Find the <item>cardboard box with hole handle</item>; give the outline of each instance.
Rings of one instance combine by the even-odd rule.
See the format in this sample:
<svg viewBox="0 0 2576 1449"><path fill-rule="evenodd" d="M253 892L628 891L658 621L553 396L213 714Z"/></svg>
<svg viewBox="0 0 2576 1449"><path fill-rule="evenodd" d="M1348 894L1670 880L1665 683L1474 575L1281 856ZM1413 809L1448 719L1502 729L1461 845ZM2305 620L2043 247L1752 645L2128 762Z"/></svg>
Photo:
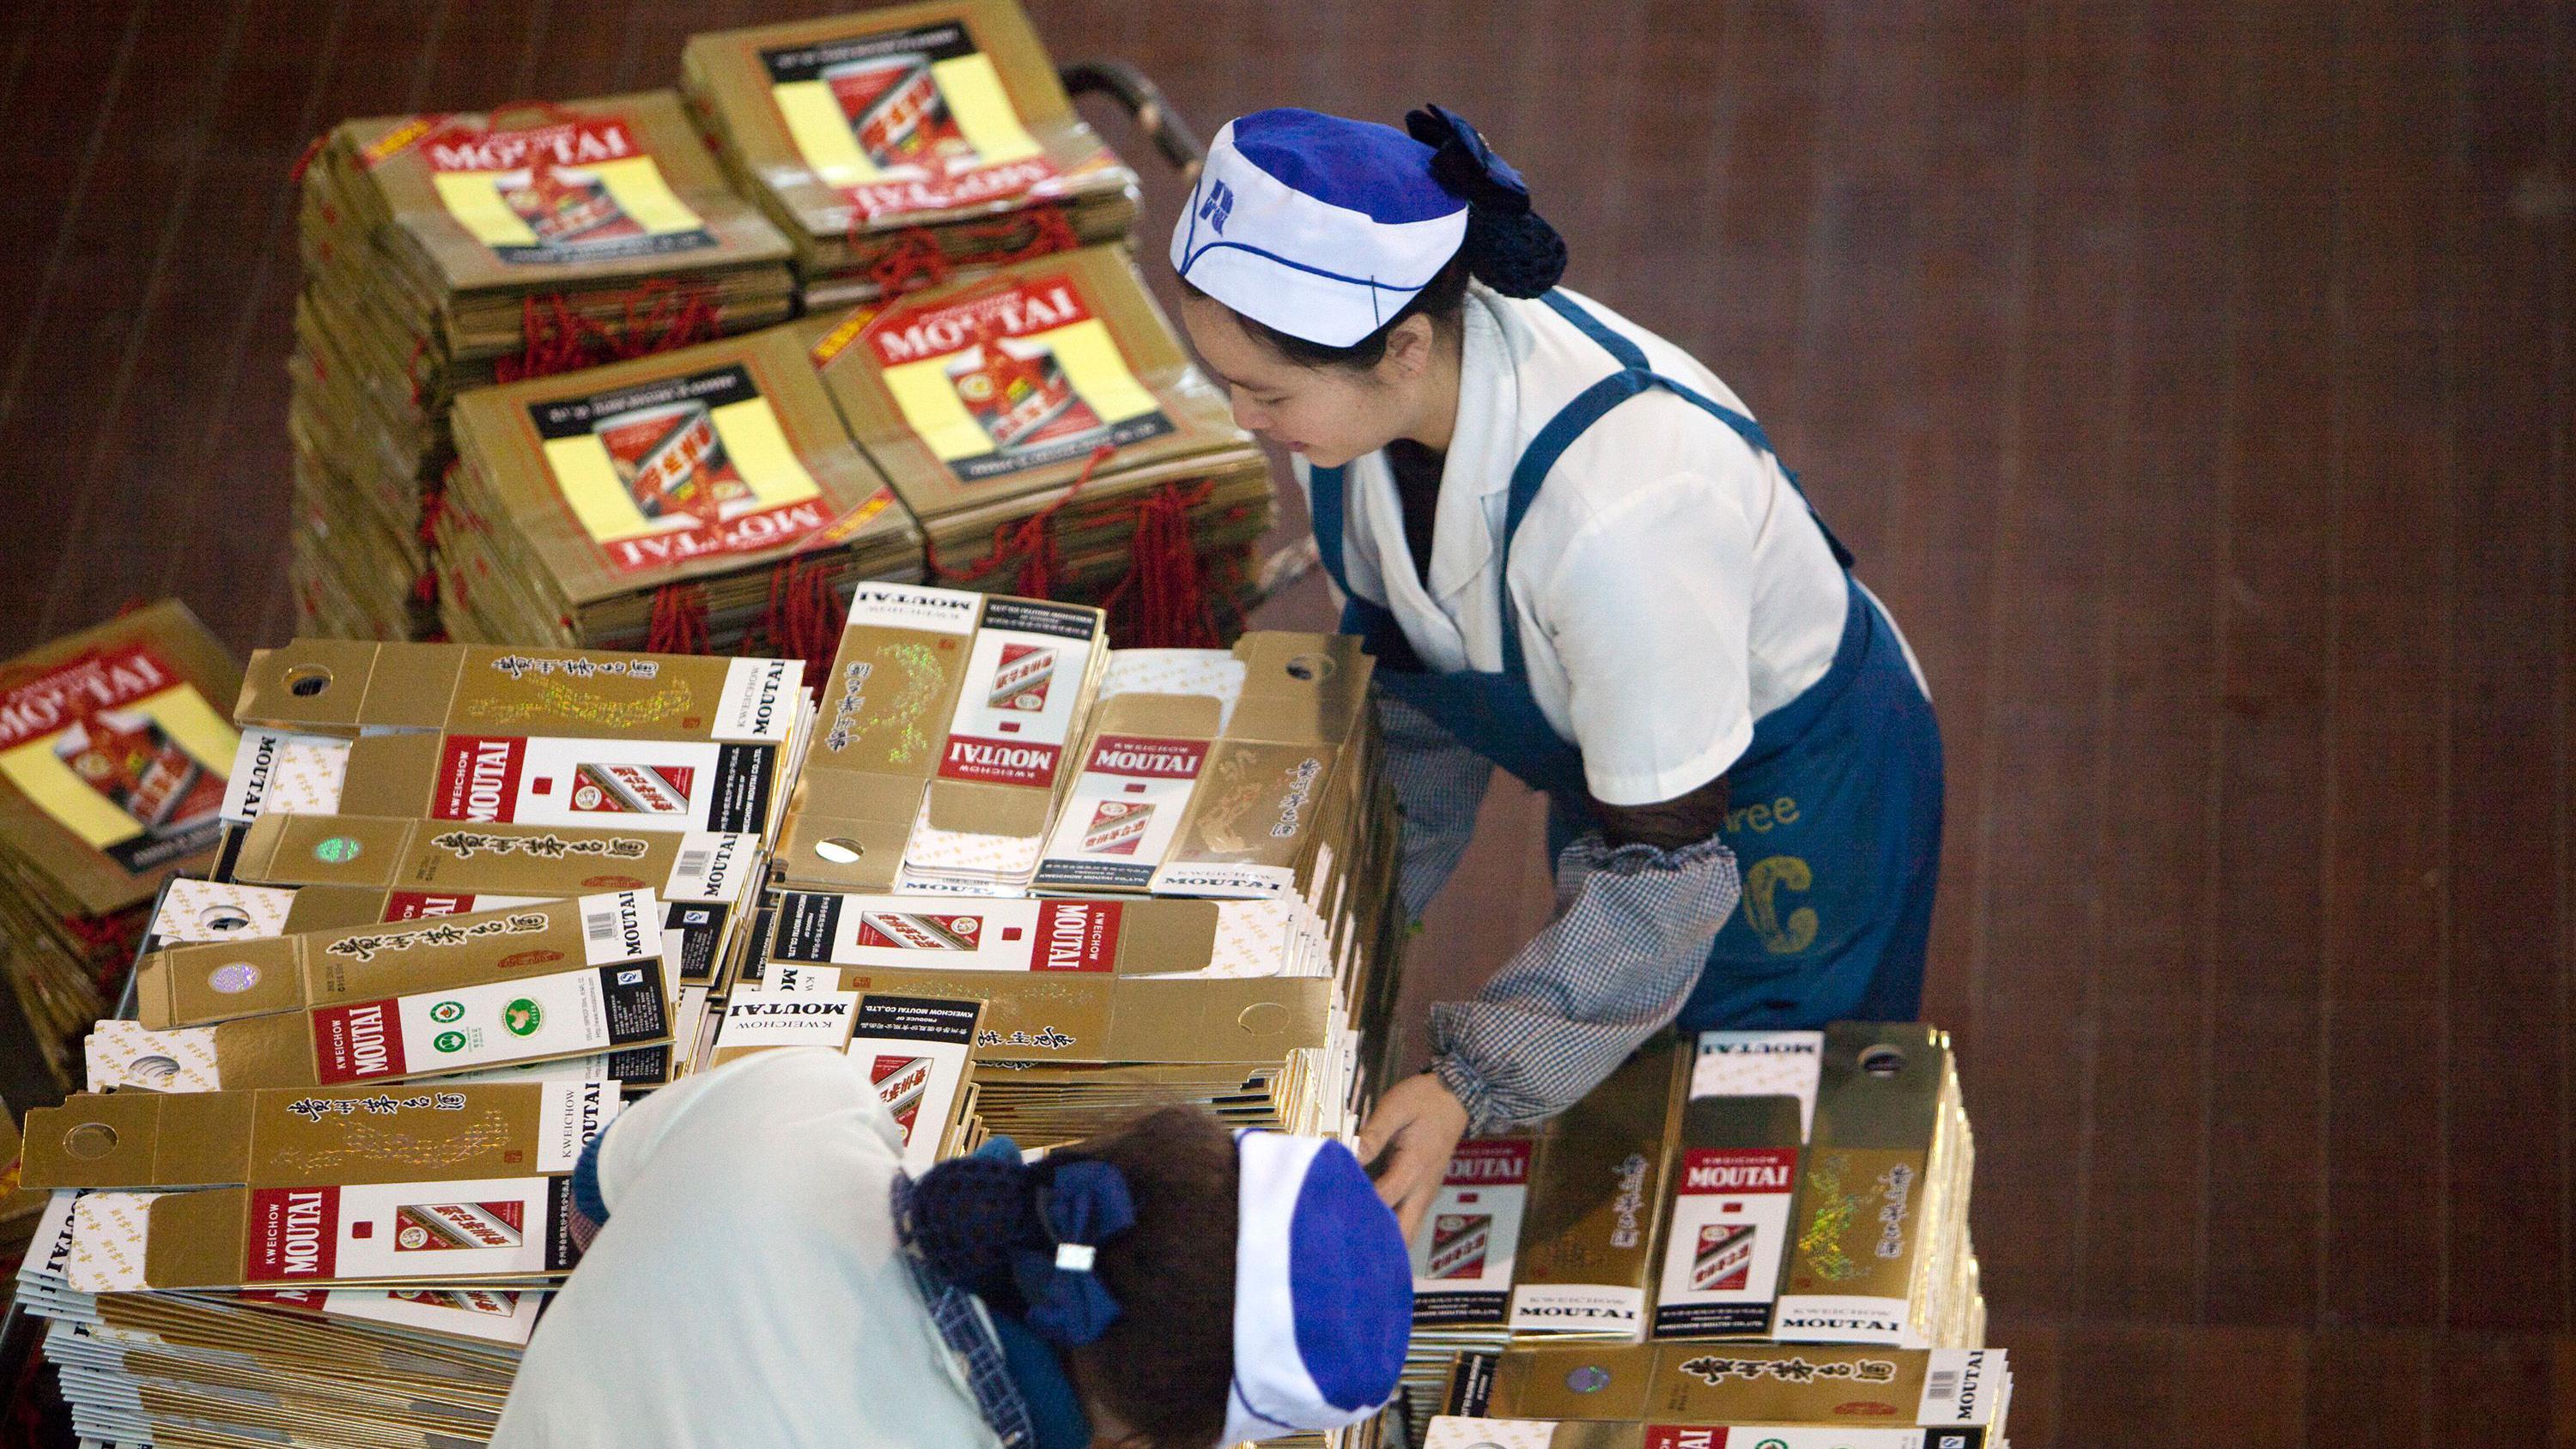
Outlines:
<svg viewBox="0 0 2576 1449"><path fill-rule="evenodd" d="M442 822L385 817L271 814L249 825L226 882L181 893L180 909L197 906L196 916L168 922L188 940L227 940L223 920L252 924L251 912L274 913L251 892L260 887L291 888L284 932L449 916L620 890L650 889L664 905L663 929L676 935L679 978L686 985L710 985L729 956L731 939L762 873L766 853L757 834Z"/></svg>
<svg viewBox="0 0 2576 1449"><path fill-rule="evenodd" d="M766 988L888 992L982 999L986 1004L976 1044L977 1059L1063 1063L1275 1063L1293 1049L1324 1044L1335 983L1327 975L1212 977L1204 974L1219 952L1226 902L1185 900L1085 901L881 897L790 891L781 896L761 968Z"/></svg>
<svg viewBox="0 0 2576 1449"><path fill-rule="evenodd" d="M1516 1347L1494 1356L1463 1355L1451 1381L1449 1414L1513 1420L1656 1422L1710 1426L1833 1425L1861 1427L1974 1428L1997 1438L2005 1421L2011 1385L2007 1354L2001 1349L1910 1350L1881 1347L1748 1343L1723 1345L1661 1344Z"/></svg>
<svg viewBox="0 0 2576 1449"><path fill-rule="evenodd" d="M81 1096L41 1115L35 1169L49 1185L90 1190L74 1205L73 1286L80 1291L460 1282L535 1284L561 1277L577 1256L569 1231L569 1175L588 1141L612 1120L620 1102L614 1084L596 1081L506 1085Z"/></svg>
<svg viewBox="0 0 2576 1449"><path fill-rule="evenodd" d="M1104 616L1096 609L916 585L865 582L857 588L818 707L815 735L782 831L776 866L779 883L790 887L885 892L903 882L907 860L926 865L933 839L953 849L980 841L1010 859L997 866L1033 869L1106 656Z"/></svg>
<svg viewBox="0 0 2576 1449"><path fill-rule="evenodd" d="M165 1045L175 1060L210 1054L225 1088L280 1087L402 1080L521 1065L667 1043L672 1039L674 985L664 955L659 906L650 892L622 892L422 922L352 927L265 939L183 946L149 954L137 965L136 986L140 1029L177 1038Z"/></svg>

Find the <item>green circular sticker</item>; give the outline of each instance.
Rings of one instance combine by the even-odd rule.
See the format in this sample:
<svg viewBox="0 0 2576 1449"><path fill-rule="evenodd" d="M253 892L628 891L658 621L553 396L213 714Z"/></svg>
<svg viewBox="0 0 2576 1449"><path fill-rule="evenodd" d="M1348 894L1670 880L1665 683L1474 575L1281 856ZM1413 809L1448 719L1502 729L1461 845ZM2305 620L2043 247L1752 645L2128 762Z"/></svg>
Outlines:
<svg viewBox="0 0 2576 1449"><path fill-rule="evenodd" d="M439 1033L432 1042L436 1050L445 1053L453 1053L463 1050L467 1044L467 1036L458 1030Z"/></svg>
<svg viewBox="0 0 2576 1449"><path fill-rule="evenodd" d="M360 842L350 836L332 836L318 843L313 850L315 858L325 863L340 864L353 860L362 852Z"/></svg>
<svg viewBox="0 0 2576 1449"><path fill-rule="evenodd" d="M434 1021L443 1024L457 1022L464 1014L465 1008L461 1002L452 1000L438 1002L432 1007L429 1014Z"/></svg>
<svg viewBox="0 0 2576 1449"><path fill-rule="evenodd" d="M503 1012L505 1026L513 1034L520 1037L532 1036L540 1027L543 1019L543 1010L534 999L520 998L510 1002Z"/></svg>

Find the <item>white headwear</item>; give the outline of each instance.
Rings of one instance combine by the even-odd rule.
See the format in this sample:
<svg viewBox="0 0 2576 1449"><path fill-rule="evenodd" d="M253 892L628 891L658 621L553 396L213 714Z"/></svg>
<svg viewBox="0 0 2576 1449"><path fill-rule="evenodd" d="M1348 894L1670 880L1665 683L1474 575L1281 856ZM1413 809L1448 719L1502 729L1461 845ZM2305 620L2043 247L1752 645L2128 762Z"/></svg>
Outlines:
<svg viewBox="0 0 2576 1449"><path fill-rule="evenodd" d="M1240 1182L1234 1323L1234 1373L1221 1445L1331 1429L1355 1422L1384 1405L1398 1386L1411 1328L1411 1270L1407 1247L1392 1211L1378 1197L1366 1172L1346 1146L1328 1139L1246 1131L1236 1135Z"/></svg>
<svg viewBox="0 0 2576 1449"><path fill-rule="evenodd" d="M1431 176L1433 148L1391 127L1285 108L1247 114L1221 128L1173 236L1170 261L1181 278L1234 311L1299 338L1327 346L1350 346L1385 325L1459 250L1468 229L1468 203Z"/></svg>

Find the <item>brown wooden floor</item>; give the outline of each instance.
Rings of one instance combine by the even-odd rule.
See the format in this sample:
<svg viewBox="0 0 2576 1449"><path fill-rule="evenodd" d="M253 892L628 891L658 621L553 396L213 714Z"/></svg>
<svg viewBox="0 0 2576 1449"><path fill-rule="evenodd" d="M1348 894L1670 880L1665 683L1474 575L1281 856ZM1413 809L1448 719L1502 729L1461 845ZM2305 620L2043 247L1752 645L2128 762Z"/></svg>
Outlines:
<svg viewBox="0 0 2576 1449"><path fill-rule="evenodd" d="M2529 3L1653 3L1040 3L1058 53L1134 58L1203 126L1263 104L1298 103L1386 118L1437 97L1485 125L1573 241L1576 285L1692 344L1755 405L1911 635L1934 685L1949 745L1951 834L1927 1009L1958 1032L1981 1146L1976 1225L1999 1337L2017 1356L2017 1444L2576 1445L2576 795L2571 795L2570 312L2576 5ZM19 0L0 26L0 653L175 590L239 647L283 638L285 325L295 282L286 169L305 139L335 117L669 84L687 31L814 10L814 4L584 0ZM1531 802L1498 796L1473 864L1436 910L1417 998L1494 964L1546 909ZM1313 584L1273 610L1279 623L1325 619ZM1157 181L1155 234L1176 202Z"/></svg>

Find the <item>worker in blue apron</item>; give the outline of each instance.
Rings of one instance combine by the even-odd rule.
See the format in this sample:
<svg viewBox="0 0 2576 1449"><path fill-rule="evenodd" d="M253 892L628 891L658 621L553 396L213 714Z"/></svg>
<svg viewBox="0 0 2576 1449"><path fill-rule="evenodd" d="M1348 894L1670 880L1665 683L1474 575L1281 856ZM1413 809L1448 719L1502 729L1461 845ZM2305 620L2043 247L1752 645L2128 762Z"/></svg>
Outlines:
<svg viewBox="0 0 2576 1449"><path fill-rule="evenodd" d="M1458 1136L1540 1120L1572 1105L1658 1028L1810 1028L1838 1018L1910 1019L1917 1011L1942 828L1942 755L1929 697L1909 650L1739 398L1682 349L1558 285L1566 252L1518 176L1464 121L1436 106L1408 116L1408 131L1283 108L1238 118L1219 133L1171 243L1188 332L1245 426L1292 451L1324 564L1376 660L1389 773L1405 815L1401 897L1415 920L1463 853L1494 765L1548 795L1558 894L1552 919L1472 1000L1432 1007L1432 1069L1388 1091L1363 1131L1362 1149L1409 1228L1434 1196Z"/></svg>

